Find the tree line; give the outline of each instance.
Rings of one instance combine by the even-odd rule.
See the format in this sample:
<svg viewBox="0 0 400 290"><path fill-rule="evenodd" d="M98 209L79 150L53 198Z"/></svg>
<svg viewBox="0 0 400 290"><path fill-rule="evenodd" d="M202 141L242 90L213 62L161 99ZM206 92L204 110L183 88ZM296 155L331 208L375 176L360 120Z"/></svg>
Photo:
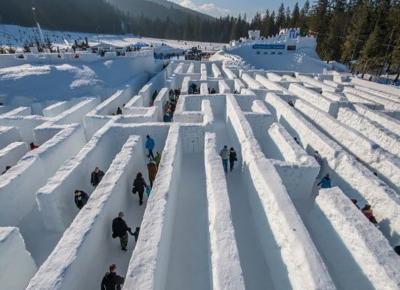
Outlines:
<svg viewBox="0 0 400 290"><path fill-rule="evenodd" d="M311 33L317 36L317 52L323 60L334 60L349 64L354 71L379 75L386 72L399 74L400 70L400 0L317 0L311 5L307 0L302 8L296 3L292 9L282 4L277 12L267 10L264 14L257 13L250 23L248 27L261 30L262 35L266 36L277 33L279 28L294 27L300 27L303 35Z"/></svg>

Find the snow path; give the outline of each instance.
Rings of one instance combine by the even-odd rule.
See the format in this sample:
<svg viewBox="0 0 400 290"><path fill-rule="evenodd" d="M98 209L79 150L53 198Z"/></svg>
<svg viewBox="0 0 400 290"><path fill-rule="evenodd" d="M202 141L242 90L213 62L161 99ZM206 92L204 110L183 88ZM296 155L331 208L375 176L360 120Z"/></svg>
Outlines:
<svg viewBox="0 0 400 290"><path fill-rule="evenodd" d="M179 180L174 181L179 183L176 193L176 204L173 222L172 236L167 280L164 289L180 289L203 290L212 289L210 281L211 270L209 266L209 241L206 192L206 185L204 163L204 154L194 153L192 154L183 154L181 168L182 173Z"/></svg>
<svg viewBox="0 0 400 290"><path fill-rule="evenodd" d="M250 202L248 198L249 193L249 189L245 187L244 173L241 168L240 162L236 162L234 170L227 174L227 182L230 204L232 211L232 218L235 231L235 235L237 242L241 265L243 272L246 289L252 290L263 289L274 289L267 263L262 252L262 248L256 230L254 216L253 218ZM215 124L217 140L217 148L220 149L226 144L229 149L233 143L232 139L228 134L225 123L219 122ZM239 148L235 148L236 152L240 152Z"/></svg>

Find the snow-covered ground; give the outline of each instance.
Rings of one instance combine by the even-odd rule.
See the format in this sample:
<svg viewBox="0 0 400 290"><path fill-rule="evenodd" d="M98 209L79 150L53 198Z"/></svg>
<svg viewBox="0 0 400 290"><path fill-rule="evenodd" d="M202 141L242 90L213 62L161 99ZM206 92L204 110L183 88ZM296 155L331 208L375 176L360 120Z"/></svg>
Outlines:
<svg viewBox="0 0 400 290"><path fill-rule="evenodd" d="M226 53L216 56L220 61L193 61L173 60L163 70L146 51L124 58L113 57L89 62L83 58L48 64L30 64L0 68L0 83L5 105L0 107L0 165L12 167L0 177L0 282L9 289L98 289L109 264L116 263L118 274L126 277L123 289L164 289L168 290L205 289L316 289L400 289L400 259L393 249L400 244L400 157L398 147L400 140L400 121L392 116L400 115L400 91L395 88L357 79L349 75L327 70L322 73L307 74L291 71L254 69L242 58ZM146 135L155 139L154 151L162 154L156 178L150 193L140 206L138 194L132 194L132 182L140 171L148 184ZM121 210L131 228L141 227L138 241L129 235L127 251L121 251L118 239L112 239L111 223ZM220 153L224 145L235 148L238 157L233 170L225 173ZM74 204L75 189L84 190L89 196L89 202L80 210ZM97 165L105 174L97 188L90 184L91 173ZM370 204L377 223L371 223L351 199L355 199L360 208ZM322 189L318 184L326 174L330 175L331 187ZM173 122L165 122L166 110L172 103ZM171 96L172 90L180 91L176 107ZM28 151L31 141L40 147ZM123 114L116 114L118 106Z"/></svg>
<svg viewBox="0 0 400 290"><path fill-rule="evenodd" d="M180 50L185 49L189 49L193 47L197 47L205 51L216 51L222 48L224 44L216 43L209 43L178 40L160 39L151 38L133 35L111 35L88 33L53 31L42 29L43 37L50 40L54 47L65 48L71 48L75 41L82 42L87 38L90 46L95 46L102 43L114 46L123 47L139 43L143 43L148 45L152 45L156 48L163 49L174 48ZM12 25L5 25L0 24L0 46L8 46L10 45L18 49L22 49L25 44L31 42L35 43L35 39L41 40L37 27L24 27Z"/></svg>

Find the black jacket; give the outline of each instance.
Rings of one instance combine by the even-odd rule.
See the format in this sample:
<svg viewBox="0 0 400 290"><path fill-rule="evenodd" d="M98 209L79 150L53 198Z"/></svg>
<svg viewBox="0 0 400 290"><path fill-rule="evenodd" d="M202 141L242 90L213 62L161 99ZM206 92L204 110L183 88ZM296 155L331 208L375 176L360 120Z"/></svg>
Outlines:
<svg viewBox="0 0 400 290"><path fill-rule="evenodd" d="M147 185L143 177L141 178L136 178L134 181L133 186L137 192L144 192L144 191L147 186Z"/></svg>
<svg viewBox="0 0 400 290"><path fill-rule="evenodd" d="M126 235L127 232L131 230L123 219L119 217L118 217L113 220L112 225L113 237L121 237L125 235Z"/></svg>
<svg viewBox="0 0 400 290"><path fill-rule="evenodd" d="M82 191L81 190L81 195L79 196L75 196L75 198L74 198L76 206L80 209L82 209L86 204L89 198L88 194Z"/></svg>
<svg viewBox="0 0 400 290"><path fill-rule="evenodd" d="M101 290L117 290L121 289L121 286L124 282L124 278L114 273L107 272L103 278L102 281L101 286Z"/></svg>
<svg viewBox="0 0 400 290"><path fill-rule="evenodd" d="M91 183L93 186L97 186L100 182L104 175L104 172L100 170L99 171L97 174L94 170L91 174Z"/></svg>
<svg viewBox="0 0 400 290"><path fill-rule="evenodd" d="M229 156L230 161L237 161L237 155L236 151L230 151Z"/></svg>

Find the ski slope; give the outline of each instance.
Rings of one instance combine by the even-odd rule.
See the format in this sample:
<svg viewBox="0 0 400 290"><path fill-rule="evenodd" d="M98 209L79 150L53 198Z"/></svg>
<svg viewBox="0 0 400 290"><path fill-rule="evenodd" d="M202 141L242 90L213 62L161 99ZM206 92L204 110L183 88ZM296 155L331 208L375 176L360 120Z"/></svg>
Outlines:
<svg viewBox="0 0 400 290"><path fill-rule="evenodd" d="M0 177L0 282L9 289L98 289L109 264L116 263L118 274L125 277L124 289L236 289L327 289L400 289L400 259L393 249L400 244L400 205L399 190L400 158L398 149L400 121L394 117L400 102L400 91L394 88L364 81L333 71L312 74L284 71L253 69L242 59L226 54L224 61L193 61L173 60L162 70L148 54L131 56L131 62L149 61L149 67L127 69L118 86L106 85L102 92L80 97L63 95L34 100L41 108L30 103L15 105L7 97L0 109L0 165L12 167ZM134 177L140 171L148 183L146 139L147 134L155 140L155 152L163 153L151 193L140 206L138 196L131 193ZM138 242L129 236L128 251L121 251L118 239L112 239L111 223L121 210L129 227L141 227ZM232 172L225 173L219 154L224 145L235 148L238 159ZM181 90L171 123L163 121L170 90ZM90 195L88 203L79 211L74 204L74 192L78 188ZM90 174L97 165L106 173L97 188L90 185ZM370 204L377 221L375 226L351 201L356 198L359 207ZM317 185L328 172L331 178L332 188L321 188ZM30 74L31 67L19 68L18 74ZM32 141L40 148L28 150ZM119 106L123 110L121 115L114 114ZM101 69L92 69L99 78ZM148 75L142 76L143 69L149 69ZM10 94L18 90L10 86ZM106 73L103 81L110 81Z"/></svg>

